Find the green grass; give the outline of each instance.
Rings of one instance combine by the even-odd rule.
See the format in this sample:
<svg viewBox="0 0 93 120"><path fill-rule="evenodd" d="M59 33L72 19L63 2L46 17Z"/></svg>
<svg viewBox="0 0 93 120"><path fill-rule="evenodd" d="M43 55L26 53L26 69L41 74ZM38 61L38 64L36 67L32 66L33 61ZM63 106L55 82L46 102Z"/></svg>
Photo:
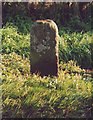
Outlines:
<svg viewBox="0 0 93 120"><path fill-rule="evenodd" d="M1 63L2 74L1 79L2 77L2 83L0 83L0 88L2 88L2 93L3 113L3 117L9 117L7 118L14 117L12 118L19 117L23 118L36 117L53 117L57 118L64 117L88 117L92 116L93 117L92 113L93 113L93 78L90 73L87 75L85 70L80 68L78 65L82 65L86 67L85 65L91 66L92 62L93 62L91 58L93 57L92 52L93 50L91 46L93 45L92 39L93 37L92 33L90 32L83 33L73 32L62 30L59 31L60 36L59 47L59 57L60 61L59 70L59 76L57 77L53 77L47 76L41 77L38 75L31 75L30 72L30 63L29 59L30 51L30 36L28 27L29 27L29 23L28 22L26 31L25 33L23 29L23 34L19 29L20 26L16 25L8 23L7 25L3 27L2 32L2 65ZM86 60L86 64L84 63ZM21 22L24 23L26 22Z"/></svg>
<svg viewBox="0 0 93 120"><path fill-rule="evenodd" d="M29 56L30 46L30 35L28 34L24 35L26 34L18 33L18 28L16 26L10 25L2 29L2 44L3 50L2 48L2 53L6 53L7 54L13 52L14 52L22 56L25 55L23 56L27 57Z"/></svg>
<svg viewBox="0 0 93 120"><path fill-rule="evenodd" d="M93 34L90 32L84 32L86 33L78 32L73 32L69 31L65 32L62 30L60 30L59 33L61 37L60 36L59 49L59 57L60 61L64 61L68 62L69 60L73 60L77 62L78 65L84 68L92 68L93 66L93 58L92 60L93 54L92 54L93 52L93 48L90 46L93 45Z"/></svg>
<svg viewBox="0 0 93 120"><path fill-rule="evenodd" d="M15 53L11 53L9 54L4 54L2 57L2 66L1 64L2 72L2 85L1 83L2 90L3 108L4 106L3 112L4 116L13 117L64 117L68 116L70 117L74 117L79 114L80 117L85 117L86 115L87 110L84 108L86 108L90 109L92 104L91 101L93 95L92 94L93 90L92 89L93 83L92 85L93 78L89 79L80 74L82 71L83 75L85 71L79 68L79 66L76 67L75 63L74 65L75 69L74 71L78 73L70 73L68 72L71 67L71 65L72 61L68 63L68 67L64 70L60 69L62 68L60 66L59 76L58 78L54 77L55 78L47 77L43 77L43 78L38 75L30 75L29 70L29 68L30 64L28 59L27 58L23 59L20 55L18 55ZM65 64L61 65L63 66L64 65L65 67Z"/></svg>

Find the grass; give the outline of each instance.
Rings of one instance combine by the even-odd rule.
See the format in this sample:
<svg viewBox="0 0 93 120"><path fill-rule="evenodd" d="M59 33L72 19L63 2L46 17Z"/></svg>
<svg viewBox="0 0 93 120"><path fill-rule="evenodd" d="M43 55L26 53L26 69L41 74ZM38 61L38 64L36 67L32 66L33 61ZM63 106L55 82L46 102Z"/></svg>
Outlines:
<svg viewBox="0 0 93 120"><path fill-rule="evenodd" d="M90 43L92 46L92 35L90 32L80 33L76 32L72 33L68 30L69 31L61 30L59 32L60 36L59 51L59 57L60 61L59 70L59 76L57 77L52 77L48 76L40 77L37 73L37 75L33 74L32 76L30 73L30 63L29 59L30 43L30 38L29 31L27 32L28 28L25 30L27 31L22 33L16 25L8 23L7 25L3 27L2 32L2 65L1 63L2 74L1 79L2 77L2 83L0 83L0 88L2 88L2 95L3 113L3 117L8 118L18 118L16 117L22 118L37 117L35 118L41 117L52 118L73 117L71 118L78 117L82 118L85 117L93 117L93 88L93 78L90 73L87 75L85 70L80 68L79 64L84 66L93 64L91 59L92 53L92 47L90 50ZM86 59L86 64L84 63L85 61Z"/></svg>
<svg viewBox="0 0 93 120"><path fill-rule="evenodd" d="M82 33L82 31L80 32L72 32L71 34L71 31L67 31L66 33L62 30L60 31L59 32L60 36L61 36L59 44L59 57L60 61L64 61L68 62L69 60L73 60L77 62L77 64L83 68L92 68L93 66L93 59L92 61L93 53L92 55L93 48L91 46L93 43L93 36L91 32L88 32Z"/></svg>
<svg viewBox="0 0 93 120"><path fill-rule="evenodd" d="M86 117L86 113L84 112L87 112L86 108L91 110L92 100L92 91L93 93L92 87L92 83L93 79L92 78L88 80L87 78L80 74L78 73L80 72L84 73L84 70L80 69L79 66L72 66L76 68L75 72L78 72L76 73L69 73L69 67L64 70L60 69L62 68L60 66L59 76L58 78L54 77L55 78L47 77L43 77L43 78L38 75L30 75L29 70L29 68L30 64L28 59L27 58L23 59L20 55L18 55L15 53L12 53L8 54L4 54L2 57L2 67L1 65L2 71L2 84L1 84L3 96L2 95L3 102L4 112L3 110L4 117L65 117L69 116L70 117L74 117L79 114L81 118L82 117ZM72 67L70 66L72 62L71 60L71 63L69 61L68 66Z"/></svg>
<svg viewBox="0 0 93 120"><path fill-rule="evenodd" d="M24 35L26 34L18 33L18 28L17 27L13 25L9 25L9 26L3 28L2 31L2 47L3 45L2 53L6 53L7 54L13 52L14 52L22 56L25 55L23 56L27 57L29 56L30 46L30 35L28 34Z"/></svg>

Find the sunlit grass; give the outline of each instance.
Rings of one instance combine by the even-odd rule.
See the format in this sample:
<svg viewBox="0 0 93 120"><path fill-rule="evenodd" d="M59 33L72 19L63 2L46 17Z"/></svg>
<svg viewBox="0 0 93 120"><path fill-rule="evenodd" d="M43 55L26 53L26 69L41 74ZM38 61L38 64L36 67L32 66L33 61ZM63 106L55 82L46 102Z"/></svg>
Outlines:
<svg viewBox="0 0 93 120"><path fill-rule="evenodd" d="M51 117L58 116L56 117L61 117L67 115L71 115L73 118L73 114L72 116L71 113L76 112L76 113L84 106L83 102L85 101L89 108L90 106L91 105L87 102L91 99L92 93L92 83L91 81L87 81L81 74L77 73L70 73L68 72L72 62L68 62L68 68L64 67L67 68L64 70L60 69L58 77L52 77L54 78L48 77L41 77L38 75L31 75L29 71L30 62L27 58L23 59L22 58L21 56L16 54L17 53L9 53L11 54L6 54L2 56L2 67L1 65L2 71L2 85L3 100L4 114L8 115L7 114L6 112L11 112L10 118L11 117L22 117L22 115L25 117L29 116L30 110L37 112L36 117L45 117L43 116ZM81 69L74 63L73 63L75 67L75 71L79 71L77 70L79 69L84 72L85 71ZM81 118L84 112L84 109L82 114L81 112ZM34 113L29 117L31 117L36 113ZM61 112L57 113L57 111L58 110ZM61 65L65 66L65 63ZM42 110L43 108L43 113L41 112ZM64 112L69 111L66 113Z"/></svg>

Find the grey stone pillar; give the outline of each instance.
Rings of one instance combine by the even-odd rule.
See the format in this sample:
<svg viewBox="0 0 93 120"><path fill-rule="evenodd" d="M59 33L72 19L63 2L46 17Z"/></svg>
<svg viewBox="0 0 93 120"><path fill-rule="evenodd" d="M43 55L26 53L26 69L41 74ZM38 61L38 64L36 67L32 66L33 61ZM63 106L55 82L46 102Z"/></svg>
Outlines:
<svg viewBox="0 0 93 120"><path fill-rule="evenodd" d="M37 20L33 25L31 31L31 47L30 45L31 49L30 51L31 55L30 57L31 65L31 73L37 73L35 74L39 73L42 76L49 76L47 75L53 76L57 76L58 74L58 65L59 61L58 54L58 29L56 23L49 19L45 20Z"/></svg>

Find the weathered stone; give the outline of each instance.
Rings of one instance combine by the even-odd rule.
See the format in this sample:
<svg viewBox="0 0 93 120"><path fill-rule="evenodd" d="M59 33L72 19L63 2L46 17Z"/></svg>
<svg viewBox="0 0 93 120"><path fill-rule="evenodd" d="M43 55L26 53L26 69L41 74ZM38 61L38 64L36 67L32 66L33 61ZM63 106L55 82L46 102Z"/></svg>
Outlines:
<svg viewBox="0 0 93 120"><path fill-rule="evenodd" d="M59 60L58 59L58 29L56 24L51 20L47 19L48 20L37 20L33 25L31 31L31 52L30 50L31 55L30 57L31 63L31 73L38 73L42 76L49 76L47 75L53 76L57 76L58 74L58 64Z"/></svg>

